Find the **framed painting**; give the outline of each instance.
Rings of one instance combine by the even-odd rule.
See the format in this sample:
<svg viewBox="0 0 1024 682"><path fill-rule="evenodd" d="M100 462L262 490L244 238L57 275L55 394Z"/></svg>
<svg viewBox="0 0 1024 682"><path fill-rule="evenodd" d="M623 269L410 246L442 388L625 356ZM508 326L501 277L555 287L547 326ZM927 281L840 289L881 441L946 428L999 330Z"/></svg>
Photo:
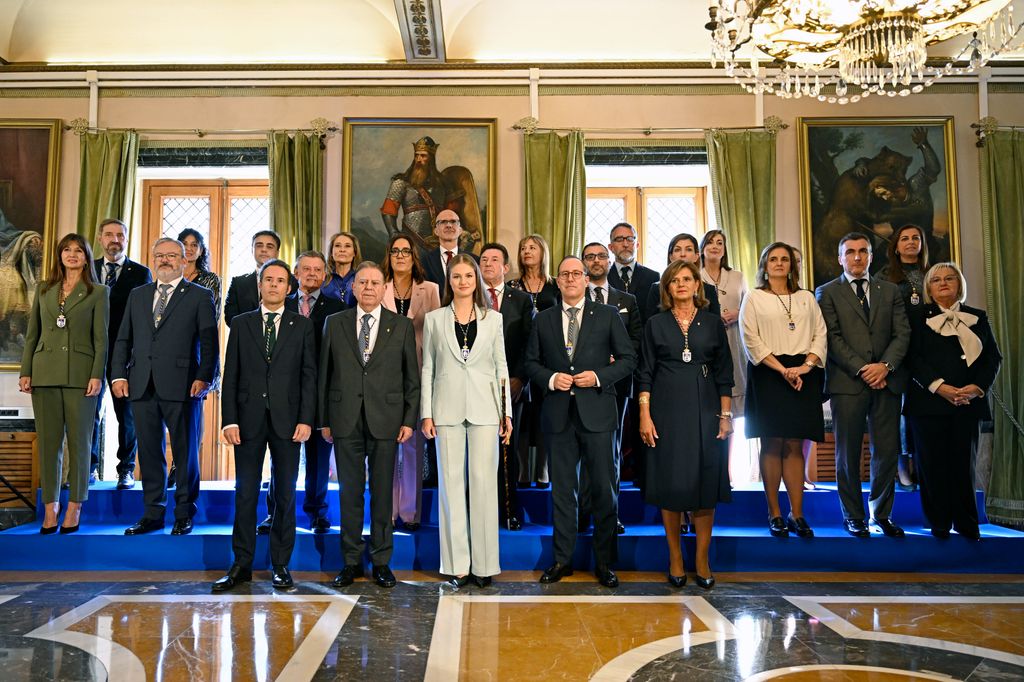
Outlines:
<svg viewBox="0 0 1024 682"><path fill-rule="evenodd" d="M435 248L439 242L432 231L437 212L449 208L459 215L463 230L459 248L476 253L495 236L495 215L496 119L383 119L345 118L343 126L344 145L342 227L358 236L364 258L380 262L390 233L403 230L423 251Z"/></svg>
<svg viewBox="0 0 1024 682"><path fill-rule="evenodd" d="M887 252L893 231L906 224L919 225L925 234L931 263L960 260L959 231L953 117L900 118L798 118L804 264L804 280L812 289L837 277L843 271L838 260L838 242L848 232L862 232L871 238L873 256L870 270L873 275L882 271L888 262Z"/></svg>
<svg viewBox="0 0 1024 682"><path fill-rule="evenodd" d="M54 119L0 119L0 370L19 370L29 312L33 303L37 282L44 276L47 265L45 256L55 241L61 133L62 121Z"/></svg>

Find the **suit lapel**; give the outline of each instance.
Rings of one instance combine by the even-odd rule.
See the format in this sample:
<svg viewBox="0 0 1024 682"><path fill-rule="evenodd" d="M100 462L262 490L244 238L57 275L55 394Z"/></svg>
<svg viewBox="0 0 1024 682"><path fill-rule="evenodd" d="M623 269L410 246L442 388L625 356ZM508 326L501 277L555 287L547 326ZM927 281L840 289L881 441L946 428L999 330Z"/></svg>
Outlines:
<svg viewBox="0 0 1024 682"><path fill-rule="evenodd" d="M414 284L413 287L412 300L410 303L410 313L409 318L414 319L425 305L426 296L426 288L424 284Z"/></svg>
<svg viewBox="0 0 1024 682"><path fill-rule="evenodd" d="M281 315L282 315L275 342L271 355L271 362L278 357L280 353L279 349L283 347L286 340L289 339L294 330L294 325L296 320L300 315L289 310L283 309Z"/></svg>
<svg viewBox="0 0 1024 682"><path fill-rule="evenodd" d="M841 275L840 280L840 294L862 319L866 323L870 323L861 303L852 287L852 283L846 279L845 275Z"/></svg>
<svg viewBox="0 0 1024 682"><path fill-rule="evenodd" d="M872 279L869 286L871 293L871 299L869 302L869 325L873 325L877 314L877 311L882 301L881 286L873 279Z"/></svg>
<svg viewBox="0 0 1024 682"><path fill-rule="evenodd" d="M264 324L262 314L262 309L257 309L256 315L246 317L245 319L247 326L257 348L260 349L259 355L266 361L265 346Z"/></svg>
<svg viewBox="0 0 1024 682"><path fill-rule="evenodd" d="M359 319L363 313L358 307L355 307L353 316L341 316L341 321L342 333L348 342L357 361L361 363L362 357L357 341L357 326L359 323Z"/></svg>
<svg viewBox="0 0 1024 682"><path fill-rule="evenodd" d="M444 314L443 329L441 331L447 343L446 344L454 357L462 363L461 349L454 333L455 327L455 320L454 313L451 307L446 305Z"/></svg>
<svg viewBox="0 0 1024 682"><path fill-rule="evenodd" d="M182 279L174 290L168 302L158 326L162 327L170 315L187 293L190 285L186 280Z"/></svg>
<svg viewBox="0 0 1024 682"><path fill-rule="evenodd" d="M593 316L599 304L589 301L585 301L581 312L578 318L578 324L577 341L574 356L578 355L584 344L587 337L582 333L584 328L588 328L593 325Z"/></svg>
<svg viewBox="0 0 1024 682"><path fill-rule="evenodd" d="M65 301L64 308L64 314L66 315L79 303L86 298L86 292L84 283L79 282L72 290ZM60 285L54 288L58 291L58 297L60 293Z"/></svg>
<svg viewBox="0 0 1024 682"><path fill-rule="evenodd" d="M392 316L397 316L397 314L382 308L377 334L369 360L366 364L367 367L374 362L376 358L381 354L378 351L382 350L383 345L387 343L394 327ZM357 348L357 354L359 354L358 347Z"/></svg>

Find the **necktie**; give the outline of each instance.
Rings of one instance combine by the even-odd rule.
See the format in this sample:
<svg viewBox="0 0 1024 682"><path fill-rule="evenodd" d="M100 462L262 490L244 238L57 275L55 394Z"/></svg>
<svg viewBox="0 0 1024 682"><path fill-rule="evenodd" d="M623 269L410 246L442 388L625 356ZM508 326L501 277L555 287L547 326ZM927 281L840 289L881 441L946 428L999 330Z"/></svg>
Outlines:
<svg viewBox="0 0 1024 682"><path fill-rule="evenodd" d="M372 315L368 313L363 315L359 335L359 346L362 354L363 364L365 365L368 360L369 354L370 331Z"/></svg>
<svg viewBox="0 0 1024 682"><path fill-rule="evenodd" d="M299 298L301 298L300 307L300 311L303 316L308 318L310 315L310 299L309 295L304 294Z"/></svg>
<svg viewBox="0 0 1024 682"><path fill-rule="evenodd" d="M621 268L620 276L623 284L624 289L628 290L630 282L630 272L631 268L628 266Z"/></svg>
<svg viewBox="0 0 1024 682"><path fill-rule="evenodd" d="M499 305L495 287L488 288L490 296L492 309L497 310L499 309Z"/></svg>
<svg viewBox="0 0 1024 682"><path fill-rule="evenodd" d="M567 343L570 349L569 354L569 358L572 359L575 352L578 333L577 315L579 311L578 308L570 307L567 311L570 317L568 326Z"/></svg>
<svg viewBox="0 0 1024 682"><path fill-rule="evenodd" d="M104 284L108 287L112 287L116 283L117 277L117 263L112 263L108 262L106 265L106 271Z"/></svg>
<svg viewBox="0 0 1024 682"><path fill-rule="evenodd" d="M446 270L450 263L452 258L454 254L452 251L447 250L443 253L445 253L445 264Z"/></svg>
<svg viewBox="0 0 1024 682"><path fill-rule="evenodd" d="M865 293L865 279L857 279L854 281L856 288L856 294L866 315L869 315L869 303Z"/></svg>
<svg viewBox="0 0 1024 682"><path fill-rule="evenodd" d="M605 303L605 299L603 291L603 287L595 287L594 292L595 298L597 302L603 304Z"/></svg>
<svg viewBox="0 0 1024 682"><path fill-rule="evenodd" d="M154 315L154 326L159 326L168 301L168 293L172 287L170 284L161 284L158 286L159 292L159 297Z"/></svg>
<svg viewBox="0 0 1024 682"><path fill-rule="evenodd" d="M266 314L265 333L265 349L268 360L270 359L276 340L276 333L275 320L278 314L276 313L268 312Z"/></svg>

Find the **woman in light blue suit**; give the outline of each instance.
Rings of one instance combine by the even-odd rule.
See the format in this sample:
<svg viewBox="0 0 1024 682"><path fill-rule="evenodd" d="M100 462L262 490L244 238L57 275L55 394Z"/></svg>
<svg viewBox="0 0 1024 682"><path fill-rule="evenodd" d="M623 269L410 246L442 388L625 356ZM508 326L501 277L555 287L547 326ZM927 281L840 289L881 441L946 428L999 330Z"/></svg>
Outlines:
<svg viewBox="0 0 1024 682"><path fill-rule="evenodd" d="M437 438L439 470L439 498L441 573L451 576L450 584L463 588L472 577L480 588L491 584L491 576L499 574L497 471L499 435L507 441L511 434L511 404L506 387L508 380L501 314L487 307L483 294L485 285L475 260L461 253L453 258L447 270L448 283L442 307L427 314L424 326L421 392L422 431L427 438ZM467 467L469 488L469 510L466 504Z"/></svg>

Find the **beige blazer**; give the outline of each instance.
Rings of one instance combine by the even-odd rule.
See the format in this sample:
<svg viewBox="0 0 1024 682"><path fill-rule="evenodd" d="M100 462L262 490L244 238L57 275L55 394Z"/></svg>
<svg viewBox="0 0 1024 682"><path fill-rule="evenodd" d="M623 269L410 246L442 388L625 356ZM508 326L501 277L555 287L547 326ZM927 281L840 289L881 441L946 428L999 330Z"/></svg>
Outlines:
<svg viewBox="0 0 1024 682"><path fill-rule="evenodd" d="M424 348L421 376L420 412L421 418L432 418L437 426L462 424L465 420L474 425L494 425L499 423L501 415L501 382L505 383L505 414L511 416L510 394L501 313L491 310L477 309L477 334L467 361L462 358L461 345L456 337L454 313L449 305L428 314L425 321Z"/></svg>
<svg viewBox="0 0 1024 682"><path fill-rule="evenodd" d="M423 356L423 335L424 321L426 314L440 307L439 291L436 283L425 281L418 284L414 283L412 289L412 299L410 305L411 312L408 316L414 325L418 363L422 368ZM393 282L389 281L385 286L384 296L382 302L382 306L397 313L397 309Z"/></svg>

